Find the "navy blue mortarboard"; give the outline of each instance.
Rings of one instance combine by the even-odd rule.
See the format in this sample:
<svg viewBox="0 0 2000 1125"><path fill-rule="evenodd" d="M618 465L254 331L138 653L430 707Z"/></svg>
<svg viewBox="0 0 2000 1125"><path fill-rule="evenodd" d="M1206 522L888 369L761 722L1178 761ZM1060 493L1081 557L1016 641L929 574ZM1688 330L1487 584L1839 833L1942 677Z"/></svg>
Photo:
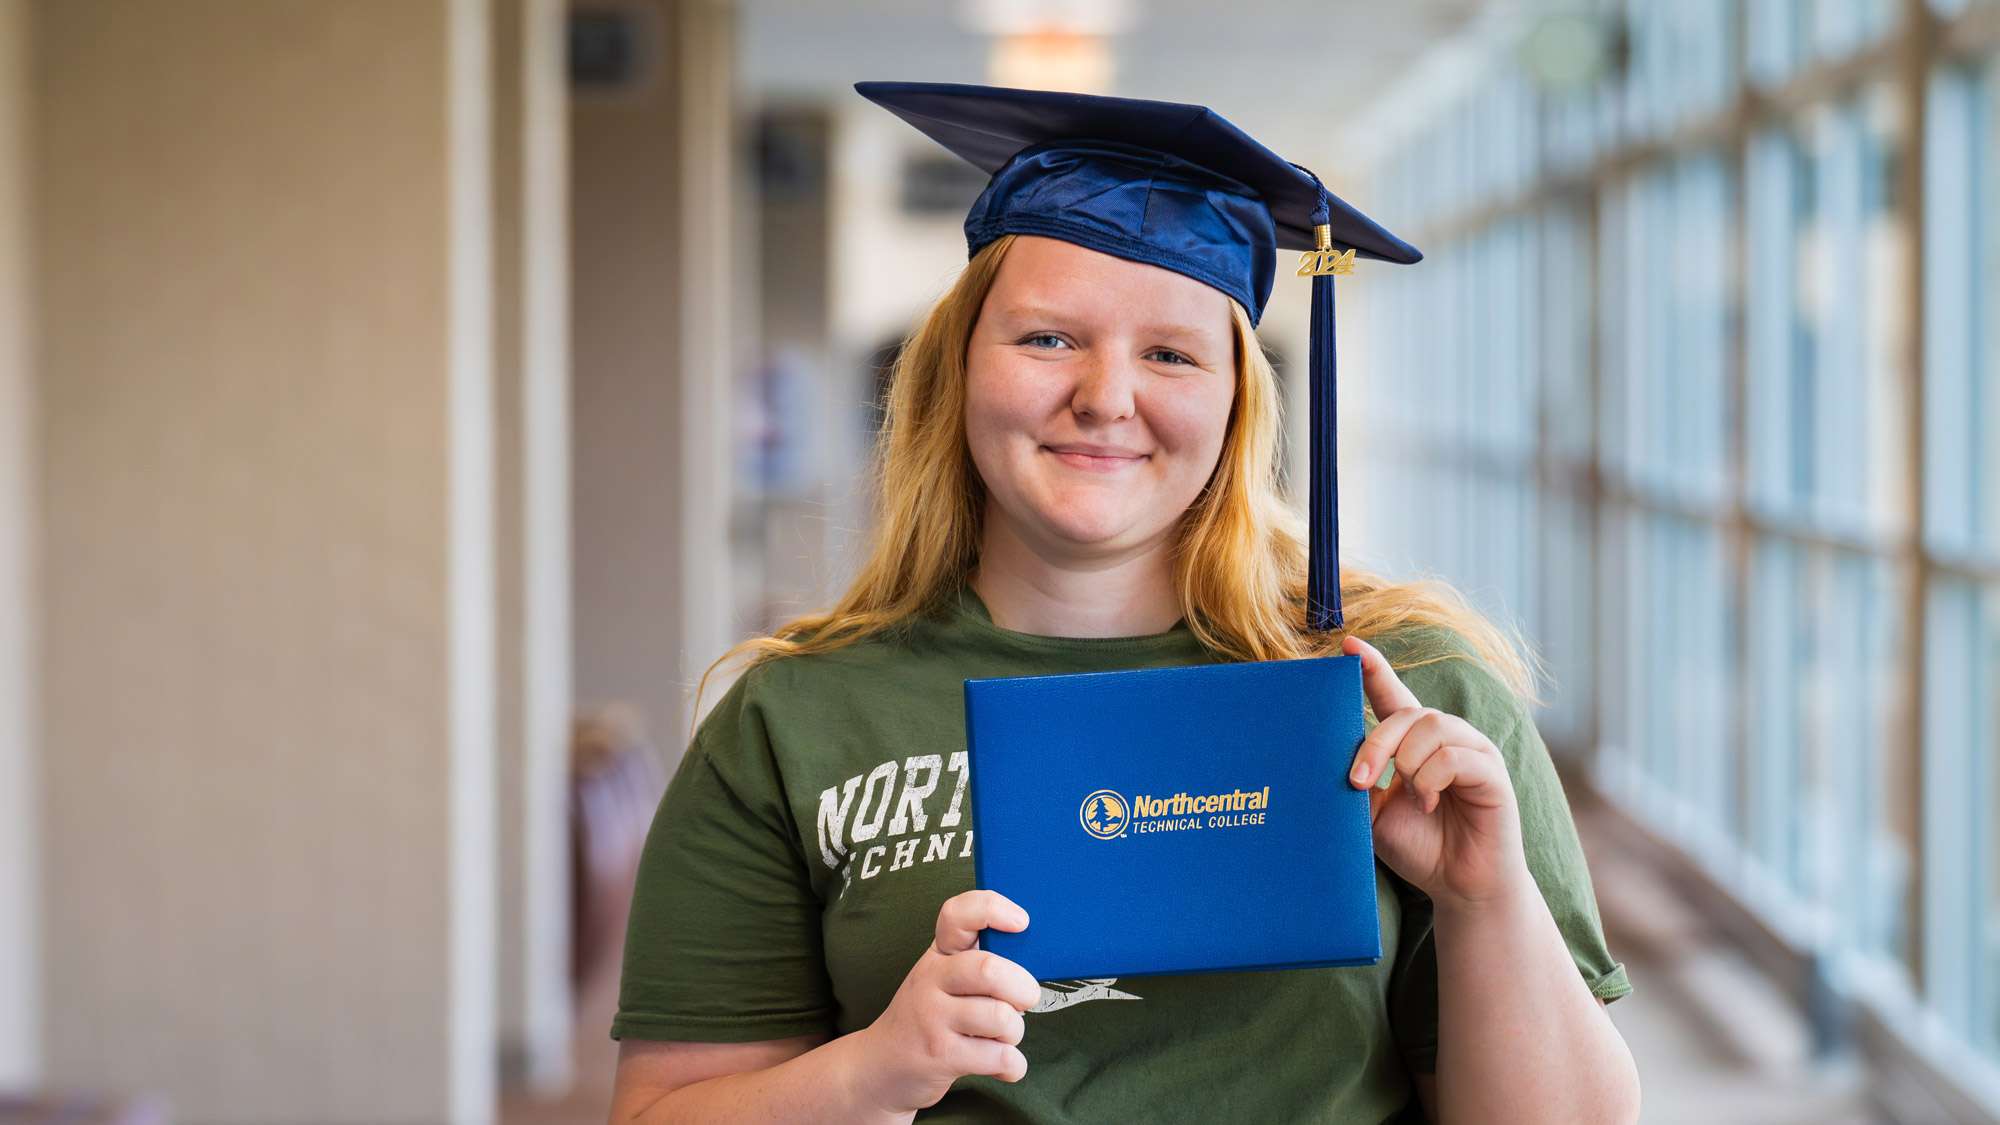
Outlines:
<svg viewBox="0 0 2000 1125"><path fill-rule="evenodd" d="M1271 293L1276 249L1306 250L1297 273L1312 277L1309 627L1324 630L1344 627L1339 598L1334 396L1335 361L1332 276L1350 271L1355 257L1409 264L1422 260L1420 252L1326 190L1316 174L1279 156L1207 107L1162 101L948 83L860 82L855 89L993 177L964 221L969 257L1005 233L1042 235L1191 276L1231 296L1258 322Z"/></svg>

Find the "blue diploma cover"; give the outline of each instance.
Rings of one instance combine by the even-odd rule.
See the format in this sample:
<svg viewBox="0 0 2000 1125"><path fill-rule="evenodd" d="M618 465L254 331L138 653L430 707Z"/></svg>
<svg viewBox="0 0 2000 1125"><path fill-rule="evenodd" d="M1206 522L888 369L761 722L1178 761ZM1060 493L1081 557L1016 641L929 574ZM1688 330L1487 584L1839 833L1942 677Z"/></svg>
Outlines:
<svg viewBox="0 0 2000 1125"><path fill-rule="evenodd" d="M1364 734L1360 657L1344 656L1094 673L967 680L964 685L977 886L1005 894L1030 914L1026 931L981 930L980 946L1017 962L1041 980L1373 964L1381 955L1369 791L1352 787L1345 777Z"/></svg>

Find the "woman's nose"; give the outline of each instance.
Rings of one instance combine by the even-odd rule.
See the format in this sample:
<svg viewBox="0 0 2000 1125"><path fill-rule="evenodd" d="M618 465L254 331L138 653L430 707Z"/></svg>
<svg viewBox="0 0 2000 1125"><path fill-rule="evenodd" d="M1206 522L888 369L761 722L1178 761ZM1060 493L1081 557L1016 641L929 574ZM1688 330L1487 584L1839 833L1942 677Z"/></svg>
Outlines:
<svg viewBox="0 0 2000 1125"><path fill-rule="evenodd" d="M1084 364L1072 396L1072 412L1103 422L1130 417L1134 412L1138 371L1130 361L1100 353L1093 356Z"/></svg>

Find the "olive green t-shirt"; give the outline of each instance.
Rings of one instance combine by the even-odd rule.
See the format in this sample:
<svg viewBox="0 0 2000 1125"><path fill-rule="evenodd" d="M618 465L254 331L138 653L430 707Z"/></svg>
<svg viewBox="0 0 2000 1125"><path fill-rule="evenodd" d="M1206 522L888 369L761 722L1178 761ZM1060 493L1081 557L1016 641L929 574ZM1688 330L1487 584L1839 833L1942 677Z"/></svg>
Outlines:
<svg viewBox="0 0 2000 1125"><path fill-rule="evenodd" d="M1165 633L1125 638L1054 638L999 628L968 584L943 615L830 652L760 663L736 681L700 725L659 806L644 848L628 929L614 1038L737 1042L864 1029L878 1017L931 939L942 902L975 886L962 687L965 678L1084 672L1216 662L1182 621ZM1437 973L1429 899L1377 861L1377 895L1384 955L1376 965L1043 982L1041 1001L1025 1015L1023 1081L963 1076L921 1121L1095 1122L1116 1119L1372 1123L1422 1119L1409 1072L1434 1070L1437 1035ZM1448 651L1456 655L1398 672L1420 701L1466 718L1502 751L1517 796L1527 863L1592 994L1610 1001L1632 989L1607 948L1579 840L1552 760L1521 703L1454 632L1408 628L1372 640L1394 664Z"/></svg>

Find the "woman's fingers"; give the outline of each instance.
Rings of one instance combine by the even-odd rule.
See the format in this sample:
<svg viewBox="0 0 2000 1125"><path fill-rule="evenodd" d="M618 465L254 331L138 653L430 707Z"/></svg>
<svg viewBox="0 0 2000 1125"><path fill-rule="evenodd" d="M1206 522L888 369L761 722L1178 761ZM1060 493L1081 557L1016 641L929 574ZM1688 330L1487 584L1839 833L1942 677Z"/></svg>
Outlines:
<svg viewBox="0 0 2000 1125"><path fill-rule="evenodd" d="M1411 727L1426 716L1430 710L1419 706L1398 711L1383 718L1368 734L1357 749L1349 780L1357 787L1372 785L1381 775L1385 763L1391 756L1400 754L1399 745L1406 740Z"/></svg>
<svg viewBox="0 0 2000 1125"><path fill-rule="evenodd" d="M1442 746L1433 752L1410 780L1410 785L1417 796L1425 813L1433 812L1441 800L1442 793L1459 779L1464 768L1464 756L1471 752L1465 747Z"/></svg>
<svg viewBox="0 0 2000 1125"><path fill-rule="evenodd" d="M1391 714L1406 708L1421 706L1420 701L1402 682L1384 656L1373 645L1350 633L1343 641L1343 652L1350 655L1358 655L1362 661L1363 688L1371 707L1378 718L1385 720Z"/></svg>
<svg viewBox="0 0 2000 1125"><path fill-rule="evenodd" d="M1426 813L1434 811L1444 790L1456 787L1459 797L1482 804L1497 804L1499 799L1488 799L1486 786L1506 783L1506 767L1493 743L1462 717L1436 711L1414 725L1397 750L1394 763L1397 773L1406 780Z"/></svg>
<svg viewBox="0 0 2000 1125"><path fill-rule="evenodd" d="M963 997L993 997L1004 1001L1020 1012L1032 1007L1040 1000L1040 985L1028 971L1017 963L989 951L969 950L952 956L942 983L944 992Z"/></svg>
<svg viewBox="0 0 2000 1125"><path fill-rule="evenodd" d="M1380 721L1363 741L1350 768L1350 783L1357 787L1371 786L1382 776L1384 764L1397 748L1411 724L1421 717L1422 704L1396 674L1378 649L1351 633L1343 639L1343 653L1360 657L1364 693L1372 710Z"/></svg>
<svg viewBox="0 0 2000 1125"><path fill-rule="evenodd" d="M1488 759L1475 778L1482 783L1499 780L1505 769L1489 739L1461 717L1426 706L1397 712L1376 725L1357 752L1352 783L1359 785L1372 784L1383 764L1393 757L1393 769L1396 777L1411 785L1426 812L1433 810L1442 791L1469 766L1468 754ZM1371 813L1376 813L1392 793L1385 789L1371 795ZM1461 752L1447 755L1443 765L1432 764L1446 749Z"/></svg>
<svg viewBox="0 0 2000 1125"><path fill-rule="evenodd" d="M1370 811L1371 826L1379 816L1382 808L1406 786L1398 775L1392 775L1388 785L1373 788L1369 793Z"/></svg>
<svg viewBox="0 0 2000 1125"><path fill-rule="evenodd" d="M940 953L951 954L974 949L977 943L978 930L989 927L1009 931L1025 930L1029 920L1027 912L997 891L979 889L960 893L947 900L941 907L935 930L935 946Z"/></svg>
<svg viewBox="0 0 2000 1125"><path fill-rule="evenodd" d="M1024 1053L1015 1045L994 1041L974 1044L973 1051L976 1069L969 1069L965 1072L988 1075L1010 1083L1020 1081L1025 1075L1027 1067Z"/></svg>
<svg viewBox="0 0 2000 1125"><path fill-rule="evenodd" d="M997 1040L1012 1044L1020 1043L1026 1030L1023 1013L1006 1001L990 996L965 996L954 999L948 1011L947 1026L961 1034Z"/></svg>
<svg viewBox="0 0 2000 1125"><path fill-rule="evenodd" d="M1025 1034L1024 1013L1040 1000L1040 986L1027 971L1015 962L988 951L970 950L949 956L940 986L945 994L941 1013L944 1029L953 1034L954 1069L960 1073L989 1075L1012 1083L1020 1080L1028 1069L1025 1056L1018 1046Z"/></svg>
<svg viewBox="0 0 2000 1125"><path fill-rule="evenodd" d="M1460 717L1432 708L1421 708L1415 711L1400 712L1398 716L1413 715L1413 719L1407 723L1399 741L1392 749L1395 770L1406 779L1414 779L1432 754L1447 744L1466 743L1468 736L1475 741L1481 736Z"/></svg>

